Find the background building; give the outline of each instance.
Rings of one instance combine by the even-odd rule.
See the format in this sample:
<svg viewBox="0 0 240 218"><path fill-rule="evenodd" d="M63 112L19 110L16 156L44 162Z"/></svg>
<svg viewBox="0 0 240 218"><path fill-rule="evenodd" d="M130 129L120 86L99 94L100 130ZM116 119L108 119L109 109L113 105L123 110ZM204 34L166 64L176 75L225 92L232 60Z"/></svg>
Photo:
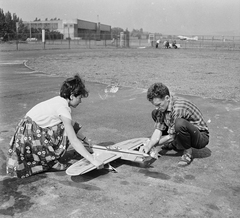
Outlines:
<svg viewBox="0 0 240 218"><path fill-rule="evenodd" d="M63 39L69 39L67 38L76 39L94 39L98 40L105 39L111 39L111 26L109 25L87 21L76 19L72 19L68 20L56 20L34 21L25 21L22 23L30 29L32 28L37 29L43 29L48 30L51 32L55 31L59 32L63 35Z"/></svg>

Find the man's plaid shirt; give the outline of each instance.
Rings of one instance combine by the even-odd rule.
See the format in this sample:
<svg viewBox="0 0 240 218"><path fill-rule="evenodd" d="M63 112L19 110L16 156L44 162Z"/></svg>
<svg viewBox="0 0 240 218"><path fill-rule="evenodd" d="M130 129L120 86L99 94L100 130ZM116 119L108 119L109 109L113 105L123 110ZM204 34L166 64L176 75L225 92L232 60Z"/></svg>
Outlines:
<svg viewBox="0 0 240 218"><path fill-rule="evenodd" d="M175 127L174 129L175 122L177 118L182 118L188 121L195 126L201 131L204 131L209 132L208 126L207 125L203 118L202 114L198 108L191 102L183 98L176 97L171 95L169 104L167 110L163 113L160 111L158 111L156 123L156 128L162 131L166 129L168 126L168 134L173 135L175 135Z"/></svg>

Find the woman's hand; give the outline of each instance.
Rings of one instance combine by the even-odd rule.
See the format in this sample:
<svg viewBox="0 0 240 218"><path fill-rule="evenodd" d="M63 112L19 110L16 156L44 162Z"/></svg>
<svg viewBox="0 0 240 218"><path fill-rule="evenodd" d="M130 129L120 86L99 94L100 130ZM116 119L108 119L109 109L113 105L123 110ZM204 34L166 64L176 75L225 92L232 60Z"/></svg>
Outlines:
<svg viewBox="0 0 240 218"><path fill-rule="evenodd" d="M86 144L90 146L88 147L92 147L92 143L91 139L86 138L82 141Z"/></svg>
<svg viewBox="0 0 240 218"><path fill-rule="evenodd" d="M86 139L82 142L88 146L85 146L86 149L91 153L93 153L93 148L92 150L93 145L91 140L87 138L84 138Z"/></svg>
<svg viewBox="0 0 240 218"><path fill-rule="evenodd" d="M139 152L146 153L147 154L149 152L150 148L148 145L143 145L145 146L141 146L139 150Z"/></svg>

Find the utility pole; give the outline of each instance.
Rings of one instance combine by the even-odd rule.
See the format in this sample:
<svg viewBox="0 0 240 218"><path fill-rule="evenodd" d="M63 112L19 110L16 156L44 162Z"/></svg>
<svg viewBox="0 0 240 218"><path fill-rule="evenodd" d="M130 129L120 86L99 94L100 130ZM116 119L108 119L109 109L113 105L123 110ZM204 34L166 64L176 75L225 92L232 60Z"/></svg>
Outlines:
<svg viewBox="0 0 240 218"><path fill-rule="evenodd" d="M16 31L17 37L16 41L17 51L18 49L18 30L19 24L20 23L16 22Z"/></svg>
<svg viewBox="0 0 240 218"><path fill-rule="evenodd" d="M31 34L32 36L31 31L31 21L29 22L30 26L29 24L30 28L30 40L32 38Z"/></svg>
<svg viewBox="0 0 240 218"><path fill-rule="evenodd" d="M68 30L68 36L69 48L70 50L70 38L69 27L69 23L67 24Z"/></svg>
<svg viewBox="0 0 240 218"><path fill-rule="evenodd" d="M95 40L100 41L101 39L100 32L100 28L99 15L97 15L97 19L98 21L97 25L96 34Z"/></svg>

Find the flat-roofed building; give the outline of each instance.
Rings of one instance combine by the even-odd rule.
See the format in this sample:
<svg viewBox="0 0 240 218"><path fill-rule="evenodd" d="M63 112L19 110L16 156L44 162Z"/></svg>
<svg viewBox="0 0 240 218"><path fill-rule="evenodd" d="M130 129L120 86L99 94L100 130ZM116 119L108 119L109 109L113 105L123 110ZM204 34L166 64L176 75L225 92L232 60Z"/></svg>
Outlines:
<svg viewBox="0 0 240 218"><path fill-rule="evenodd" d="M63 20L56 20L34 21L24 21L23 24L29 28L40 29L47 29L50 31L57 31L63 34L63 39L71 38L72 39L80 39L78 38L85 39L94 39L98 40L105 39L111 39L111 26L109 25L87 21L82 20L78 19L68 19Z"/></svg>

